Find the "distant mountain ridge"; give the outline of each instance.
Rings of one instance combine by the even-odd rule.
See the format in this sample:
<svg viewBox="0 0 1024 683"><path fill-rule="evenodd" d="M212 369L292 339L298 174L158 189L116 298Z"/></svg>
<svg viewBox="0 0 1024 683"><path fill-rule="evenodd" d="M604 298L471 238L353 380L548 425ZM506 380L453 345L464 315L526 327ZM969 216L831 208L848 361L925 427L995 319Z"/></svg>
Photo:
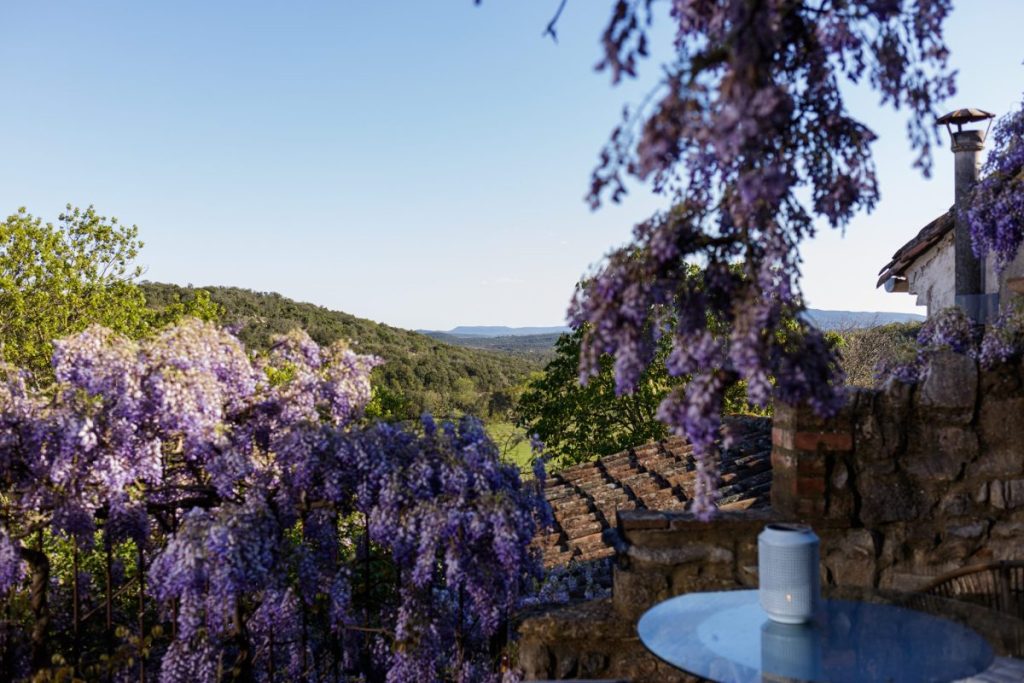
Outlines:
<svg viewBox="0 0 1024 683"><path fill-rule="evenodd" d="M893 323L921 322L925 320L925 315L907 313L859 311L848 311L813 309L807 309L806 318L810 323L823 330L837 330L870 328Z"/></svg>
<svg viewBox="0 0 1024 683"><path fill-rule="evenodd" d="M534 327L481 326L459 326L447 331L421 331L426 332L439 332L454 336L506 337L511 336L528 336L558 334L570 331L570 327L564 326Z"/></svg>
<svg viewBox="0 0 1024 683"><path fill-rule="evenodd" d="M807 309L806 318L810 323L822 329L833 330L856 328L866 328L893 323L922 322L926 316L912 313ZM476 326L458 326L449 330L418 330L418 332L440 339L447 337L466 338L472 337L497 338L528 336L556 335L568 332L572 329L565 325L545 327ZM446 340L456 344L460 341Z"/></svg>

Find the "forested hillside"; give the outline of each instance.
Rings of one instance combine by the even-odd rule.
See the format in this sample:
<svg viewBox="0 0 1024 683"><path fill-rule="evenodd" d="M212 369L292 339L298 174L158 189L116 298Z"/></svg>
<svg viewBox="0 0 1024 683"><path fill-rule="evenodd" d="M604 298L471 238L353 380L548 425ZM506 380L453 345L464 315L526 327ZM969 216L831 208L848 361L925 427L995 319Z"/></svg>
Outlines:
<svg viewBox="0 0 1024 683"><path fill-rule="evenodd" d="M531 335L506 335L490 337L475 335L463 335L444 332L428 331L423 334L445 343L470 348L494 350L521 356L542 363L550 362L555 356L555 345L562 333L551 333Z"/></svg>
<svg viewBox="0 0 1024 683"><path fill-rule="evenodd" d="M272 336L300 327L322 346L340 339L349 340L357 351L379 355L387 362L374 371L375 398L371 408L388 417L416 417L425 410L439 415L468 412L483 416L504 412L511 406L514 387L522 382L530 372L540 370L543 364L524 356L450 345L422 334L396 328L311 304L297 302L275 293L262 293L234 287L204 287L213 302L223 308L221 322L238 328L238 335L249 349L266 350ZM180 298L189 298L189 288L159 283L142 283L147 305L160 308Z"/></svg>

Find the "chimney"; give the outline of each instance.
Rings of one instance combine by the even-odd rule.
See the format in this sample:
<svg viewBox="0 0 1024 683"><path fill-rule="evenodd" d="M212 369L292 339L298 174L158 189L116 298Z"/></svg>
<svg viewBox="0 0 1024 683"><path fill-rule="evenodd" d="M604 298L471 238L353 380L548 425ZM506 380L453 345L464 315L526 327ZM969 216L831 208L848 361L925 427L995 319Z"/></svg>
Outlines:
<svg viewBox="0 0 1024 683"><path fill-rule="evenodd" d="M936 124L944 124L951 137L951 148L955 156L955 200L954 213L955 301L975 323L982 324L998 311L998 294L985 295L985 263L975 255L972 248L969 226L963 216L966 201L978 178L980 163L980 156L988 130L973 129L963 130L965 124L987 121L990 127L994 115L983 110L972 108L955 110L939 118Z"/></svg>

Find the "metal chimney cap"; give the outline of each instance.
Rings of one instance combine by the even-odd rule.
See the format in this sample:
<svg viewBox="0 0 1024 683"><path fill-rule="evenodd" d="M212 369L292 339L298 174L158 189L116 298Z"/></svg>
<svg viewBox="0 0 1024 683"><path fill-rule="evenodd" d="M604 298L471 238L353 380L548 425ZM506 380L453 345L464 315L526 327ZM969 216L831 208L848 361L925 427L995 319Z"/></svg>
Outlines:
<svg viewBox="0 0 1024 683"><path fill-rule="evenodd" d="M951 112L941 117L936 121L937 125L950 124L955 124L960 125L995 118L995 114L976 108L963 108Z"/></svg>
<svg viewBox="0 0 1024 683"><path fill-rule="evenodd" d="M954 153L956 144L955 137L959 135L963 134L963 125L968 123L984 121L988 120L988 125L983 133L979 131L980 140L976 144L983 144L995 115L987 111L975 108L963 108L951 112L941 117L936 121L936 125L945 125L954 145ZM952 125L956 125L956 132L953 131ZM980 150L981 146L976 148Z"/></svg>
<svg viewBox="0 0 1024 683"><path fill-rule="evenodd" d="M963 108L951 112L941 117L936 121L936 125L946 125L953 124L959 126L968 123L982 121L995 118L994 114L978 108Z"/></svg>

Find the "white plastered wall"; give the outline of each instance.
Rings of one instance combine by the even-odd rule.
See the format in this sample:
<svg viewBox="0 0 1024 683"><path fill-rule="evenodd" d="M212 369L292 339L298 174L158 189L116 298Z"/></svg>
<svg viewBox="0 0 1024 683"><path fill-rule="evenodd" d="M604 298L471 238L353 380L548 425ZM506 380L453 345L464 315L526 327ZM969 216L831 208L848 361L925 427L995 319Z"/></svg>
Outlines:
<svg viewBox="0 0 1024 683"><path fill-rule="evenodd" d="M1007 285L1008 280L1024 278L1024 250L1022 250L1000 275L996 273L994 257L990 256L986 259L985 288L986 293L998 292L1000 296L1000 308L1005 307L1015 297L1022 296L1011 291Z"/></svg>
<svg viewBox="0 0 1024 683"><path fill-rule="evenodd" d="M917 296L917 306L927 306L927 315L931 315L943 309L955 305L955 265L953 245L953 236L952 231L938 243L915 260L906 271L909 293Z"/></svg>

